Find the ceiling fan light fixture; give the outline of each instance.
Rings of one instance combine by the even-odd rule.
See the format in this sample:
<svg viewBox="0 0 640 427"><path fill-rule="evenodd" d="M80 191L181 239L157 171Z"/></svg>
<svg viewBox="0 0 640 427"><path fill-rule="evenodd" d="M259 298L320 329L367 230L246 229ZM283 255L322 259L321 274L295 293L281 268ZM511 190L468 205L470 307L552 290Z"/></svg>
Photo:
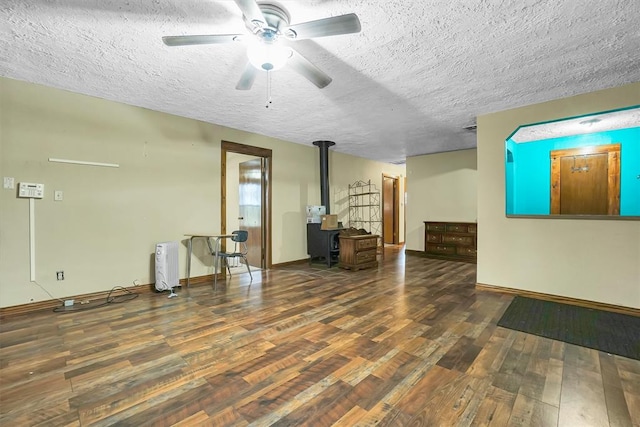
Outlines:
<svg viewBox="0 0 640 427"><path fill-rule="evenodd" d="M265 43L259 42L250 44L247 50L247 54L250 62L253 66L260 70L267 71L273 71L281 68L285 65L287 61L292 55L291 49L275 43Z"/></svg>

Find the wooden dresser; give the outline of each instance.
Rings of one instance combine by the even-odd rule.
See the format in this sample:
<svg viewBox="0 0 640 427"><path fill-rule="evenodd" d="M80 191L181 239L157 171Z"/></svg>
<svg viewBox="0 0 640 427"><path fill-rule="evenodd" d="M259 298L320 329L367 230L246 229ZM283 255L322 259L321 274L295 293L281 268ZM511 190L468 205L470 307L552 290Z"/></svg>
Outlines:
<svg viewBox="0 0 640 427"><path fill-rule="evenodd" d="M425 253L427 257L434 258L467 262L476 263L477 255L477 223L449 222L434 222L424 221L425 227Z"/></svg>
<svg viewBox="0 0 640 427"><path fill-rule="evenodd" d="M365 234L367 235L340 235L340 254L338 266L347 269L356 270L373 267L377 267L377 251L378 235Z"/></svg>

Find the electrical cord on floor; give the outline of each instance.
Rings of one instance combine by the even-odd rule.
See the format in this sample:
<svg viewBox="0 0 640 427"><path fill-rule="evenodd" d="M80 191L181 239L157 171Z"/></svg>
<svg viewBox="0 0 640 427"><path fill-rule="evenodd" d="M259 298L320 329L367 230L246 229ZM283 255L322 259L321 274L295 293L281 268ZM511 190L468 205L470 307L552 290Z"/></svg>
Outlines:
<svg viewBox="0 0 640 427"><path fill-rule="evenodd" d="M45 293L49 295L52 299L55 299L63 303L64 303L64 300L60 298L55 297L43 286L36 281L34 279L32 282L42 289Z"/></svg>
<svg viewBox="0 0 640 427"><path fill-rule="evenodd" d="M178 294L174 292L174 287L168 285L167 280L165 276L162 272L163 271L156 271L156 289L159 290L169 290L171 294L167 297L170 298L176 297L179 295Z"/></svg>
<svg viewBox="0 0 640 427"><path fill-rule="evenodd" d="M114 286L109 292L104 302L97 304L93 304L89 303L84 305L84 307L64 306L57 307L53 309L54 312L59 313L65 313L86 311L89 310L106 306L113 303L121 303L135 299L140 295L136 293L133 293L127 289L121 286ZM112 293L117 290L124 291L124 295L120 295L112 296Z"/></svg>

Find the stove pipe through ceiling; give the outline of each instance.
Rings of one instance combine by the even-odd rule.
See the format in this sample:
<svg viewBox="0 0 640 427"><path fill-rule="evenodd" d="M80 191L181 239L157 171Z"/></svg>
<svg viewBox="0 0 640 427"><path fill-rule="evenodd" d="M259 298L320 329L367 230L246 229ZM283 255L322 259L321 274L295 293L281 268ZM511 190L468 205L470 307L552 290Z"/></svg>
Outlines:
<svg viewBox="0 0 640 427"><path fill-rule="evenodd" d="M320 140L321 141L314 141L312 145L318 146L320 155L320 179L321 201L321 205L325 206L326 214L330 214L330 205L329 180L328 182L329 174L328 151L330 146L334 146L336 142Z"/></svg>

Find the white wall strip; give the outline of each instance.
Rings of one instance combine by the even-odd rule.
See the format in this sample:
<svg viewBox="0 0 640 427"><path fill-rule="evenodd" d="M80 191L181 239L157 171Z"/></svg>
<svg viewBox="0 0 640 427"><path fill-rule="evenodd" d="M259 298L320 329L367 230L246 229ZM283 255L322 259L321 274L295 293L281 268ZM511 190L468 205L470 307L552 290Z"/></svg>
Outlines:
<svg viewBox="0 0 640 427"><path fill-rule="evenodd" d="M34 198L29 198L29 238L30 260L30 281L33 282L36 280L35 275L35 220Z"/></svg>
<svg viewBox="0 0 640 427"><path fill-rule="evenodd" d="M119 168L120 164L94 162L74 160L65 159L49 158L49 162L65 163L70 164L86 165L93 166Z"/></svg>

